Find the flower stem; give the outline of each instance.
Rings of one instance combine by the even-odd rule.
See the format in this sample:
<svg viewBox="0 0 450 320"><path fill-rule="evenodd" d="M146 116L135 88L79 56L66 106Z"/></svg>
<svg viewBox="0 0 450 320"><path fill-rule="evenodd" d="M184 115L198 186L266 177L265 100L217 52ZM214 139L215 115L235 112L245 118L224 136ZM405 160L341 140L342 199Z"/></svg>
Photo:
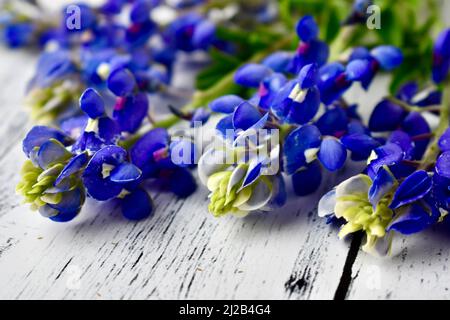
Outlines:
<svg viewBox="0 0 450 320"><path fill-rule="evenodd" d="M355 33L356 29L356 27L352 25L348 25L350 26L343 26L340 30L340 31L338 35L333 42L330 47L330 52L329 61L338 61L340 56L346 51L349 45L350 41L353 37Z"/></svg>
<svg viewBox="0 0 450 320"><path fill-rule="evenodd" d="M450 77L444 84L442 101L441 105L440 116L440 120L437 128L435 129L434 134L435 138L428 147L422 160L422 163L419 169L427 170L430 166L434 164L440 152L438 144L439 139L449 126L450 106Z"/></svg>

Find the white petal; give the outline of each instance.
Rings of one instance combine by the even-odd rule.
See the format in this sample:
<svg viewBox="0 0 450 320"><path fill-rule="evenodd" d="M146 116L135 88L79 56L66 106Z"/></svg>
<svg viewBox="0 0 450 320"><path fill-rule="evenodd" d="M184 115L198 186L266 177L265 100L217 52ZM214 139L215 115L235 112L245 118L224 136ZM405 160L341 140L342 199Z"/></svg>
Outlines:
<svg viewBox="0 0 450 320"><path fill-rule="evenodd" d="M304 151L304 155L307 163L310 163L316 159L317 154L319 150L319 148L309 148Z"/></svg>
<svg viewBox="0 0 450 320"><path fill-rule="evenodd" d="M247 165L240 164L242 165L238 165L233 171L230 177L230 179L227 188L227 195L231 192L232 188L243 179L247 171L246 166Z"/></svg>
<svg viewBox="0 0 450 320"><path fill-rule="evenodd" d="M273 192L271 187L267 183L260 179L259 179L252 192L252 194L248 201L238 207L239 210L248 211L252 211L260 209L266 205L270 201Z"/></svg>
<svg viewBox="0 0 450 320"><path fill-rule="evenodd" d="M198 174L201 181L203 185L207 185L208 178L213 174L224 169L227 165L223 163L224 156L224 152L220 150L210 149L204 153L200 158L198 164Z"/></svg>
<svg viewBox="0 0 450 320"><path fill-rule="evenodd" d="M324 195L320 200L318 204L318 213L319 217L325 217L335 212L336 198L336 190L334 189Z"/></svg>
<svg viewBox="0 0 450 320"><path fill-rule="evenodd" d="M355 194L364 194L368 195L368 191L372 183L369 177L363 174L359 174L348 179L339 184L336 189L336 197L339 198L346 195Z"/></svg>

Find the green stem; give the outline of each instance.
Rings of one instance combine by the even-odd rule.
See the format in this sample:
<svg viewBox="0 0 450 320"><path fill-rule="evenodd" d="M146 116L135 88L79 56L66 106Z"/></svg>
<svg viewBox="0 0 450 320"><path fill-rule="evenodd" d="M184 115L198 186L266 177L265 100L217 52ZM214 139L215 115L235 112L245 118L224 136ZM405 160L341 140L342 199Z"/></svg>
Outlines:
<svg viewBox="0 0 450 320"><path fill-rule="evenodd" d="M387 97L386 99L401 107L405 110L409 112L420 112L418 113L425 112L432 112L439 111L443 108L441 106L437 105L425 107L414 106L407 103L395 97Z"/></svg>
<svg viewBox="0 0 450 320"><path fill-rule="evenodd" d="M352 39L354 35L356 30L355 26L349 25L351 26L343 26L340 31L338 35L335 39L330 47L330 54L329 61L338 61L340 56L347 50L351 39Z"/></svg>
<svg viewBox="0 0 450 320"><path fill-rule="evenodd" d="M435 129L434 134L435 138L428 147L422 160L422 164L420 165L419 169L427 170L429 167L435 163L440 151L438 144L439 139L449 126L450 106L450 77L444 84L443 94L440 113L440 120L437 128Z"/></svg>

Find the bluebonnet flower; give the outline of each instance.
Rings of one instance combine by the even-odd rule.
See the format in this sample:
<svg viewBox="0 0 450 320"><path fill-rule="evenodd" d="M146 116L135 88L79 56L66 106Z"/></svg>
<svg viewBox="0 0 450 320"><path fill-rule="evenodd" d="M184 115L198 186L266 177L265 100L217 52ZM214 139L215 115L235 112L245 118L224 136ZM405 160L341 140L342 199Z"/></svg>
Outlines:
<svg viewBox="0 0 450 320"><path fill-rule="evenodd" d="M255 63L249 63L242 66L236 71L234 75L234 79L236 83L245 87L250 87L257 88L264 79L272 74L273 71L268 67L264 65Z"/></svg>
<svg viewBox="0 0 450 320"><path fill-rule="evenodd" d="M329 53L329 48L327 44L317 38L319 29L313 17L307 15L300 19L296 28L297 34L301 41L293 58L288 68L291 73L296 74L305 66L309 64L315 64L319 67L325 64L328 59Z"/></svg>
<svg viewBox="0 0 450 320"><path fill-rule="evenodd" d="M385 45L376 47L370 51L363 47L358 47L354 49L349 59L350 63L357 61L359 61L361 70L358 70L358 75L352 79L361 81L363 88L367 90L376 74L380 70L391 71L400 65L403 61L403 55L400 49L393 46Z"/></svg>
<svg viewBox="0 0 450 320"><path fill-rule="evenodd" d="M222 216L228 214L239 216L245 216L251 212L272 210L285 204L286 198L284 181L280 173L277 169L279 153L279 146L278 141L268 145L270 138L260 139L258 143L245 144L246 138L256 134L257 129L266 118L261 118L262 122L244 129L238 129L235 133L226 135L231 139L227 140L220 146L213 146L204 153L198 162L198 171L201 182L209 188L210 197L209 211L215 216ZM263 154L257 151L262 149L267 150ZM225 159L234 159L229 162Z"/></svg>
<svg viewBox="0 0 450 320"><path fill-rule="evenodd" d="M141 181L142 171L136 166L127 160L128 156L126 151L122 148L114 145L106 146L95 153L90 160L85 169L82 176L83 182L89 196L97 200L102 201L113 199L119 199L121 204L122 214L127 218L131 220L139 220L147 217L153 212L153 204L151 199L147 192L139 186Z"/></svg>
<svg viewBox="0 0 450 320"><path fill-rule="evenodd" d="M94 89L88 88L82 95L80 98L80 107L89 118L83 132L72 147L72 152L82 152L86 151L90 154L92 154L104 147L108 145L114 145L119 140L121 132L120 126L113 120L106 115L104 101Z"/></svg>
<svg viewBox="0 0 450 320"><path fill-rule="evenodd" d="M366 21L369 16L368 8L373 4L373 0L355 0L353 3L352 10L351 12L345 20L344 25L362 24L366 23Z"/></svg>
<svg viewBox="0 0 450 320"><path fill-rule="evenodd" d="M322 136L320 131L315 125L305 125L291 132L286 138L283 145L284 155L283 161L284 167L284 171L291 177L296 194L300 196L304 196L312 193L317 190L320 185L322 176L320 162L328 171L335 171L343 167L347 158L347 149L341 141L335 137L331 136Z"/></svg>
<svg viewBox="0 0 450 320"><path fill-rule="evenodd" d="M159 185L163 188L167 188L179 197L187 197L193 193L196 189L196 183L189 170L188 166L195 163L195 147L190 141L182 140L170 141L170 137L166 129L159 128L151 130L140 138L133 146L130 150L130 159L142 172L142 179L157 179ZM180 163L174 163L173 159L179 159Z"/></svg>
<svg viewBox="0 0 450 320"><path fill-rule="evenodd" d="M317 69L315 65L310 64L303 67L298 75L297 79L290 81L282 87L271 103L271 111L282 121L288 123L303 124L309 122L316 114L319 108L320 102L320 95L317 86Z"/></svg>
<svg viewBox="0 0 450 320"><path fill-rule="evenodd" d="M392 176L388 171L384 170L373 180L366 175L360 174L350 178L341 183L334 189L323 196L319 202L318 209L319 216L324 217L332 215L338 218L343 218L345 222L339 233L339 237L343 238L350 234L361 230L365 232L366 238L366 242L362 248L365 251L375 254L386 255L390 250L392 237L386 230L393 218L394 212L389 208L389 204L392 198L392 189L396 182Z"/></svg>
<svg viewBox="0 0 450 320"><path fill-rule="evenodd" d="M13 22L6 25L3 30L3 40L9 47L13 48L17 48L29 45L35 40L35 34L37 30L37 26L30 22Z"/></svg>
<svg viewBox="0 0 450 320"><path fill-rule="evenodd" d="M261 61L261 64L271 69L275 72L283 73L288 72L288 67L294 55L290 52L284 51L278 51L269 55Z"/></svg>
<svg viewBox="0 0 450 320"><path fill-rule="evenodd" d="M450 67L450 29L446 29L440 33L435 41L433 49L433 63L432 68L433 78L434 82L439 83L443 82L447 77L449 73Z"/></svg>
<svg viewBox="0 0 450 320"><path fill-rule="evenodd" d="M80 83L75 79L76 67L69 52L65 50L55 50L57 51L45 52L39 58L36 71L34 76L30 81L27 88L28 91L26 101L32 112L32 117L43 122L50 122L69 109L80 94Z"/></svg>
<svg viewBox="0 0 450 320"><path fill-rule="evenodd" d="M210 22L200 15L194 12L188 13L178 17L170 24L164 32L165 41L172 47L178 50L189 52L200 49L208 49L210 45L214 43L215 37L215 28L214 24Z"/></svg>
<svg viewBox="0 0 450 320"><path fill-rule="evenodd" d="M324 104L329 105L341 97L350 87L355 81L362 81L364 75L367 69L368 62L359 59L351 61L345 66L338 62L334 62L327 64L320 68L319 73L318 88L319 88L321 100Z"/></svg>
<svg viewBox="0 0 450 320"><path fill-rule="evenodd" d="M80 211L85 199L85 191L80 179L80 170L84 167L87 162L88 156L84 153L75 156L67 150L66 146L70 145L73 141L63 133L53 128L41 126L36 126L27 135L23 142L23 148L24 152L29 159L24 164L22 168L22 179L16 187L16 191L24 196L24 201L31 204L31 210L38 210L45 217L49 218L54 221L62 222L72 220Z"/></svg>

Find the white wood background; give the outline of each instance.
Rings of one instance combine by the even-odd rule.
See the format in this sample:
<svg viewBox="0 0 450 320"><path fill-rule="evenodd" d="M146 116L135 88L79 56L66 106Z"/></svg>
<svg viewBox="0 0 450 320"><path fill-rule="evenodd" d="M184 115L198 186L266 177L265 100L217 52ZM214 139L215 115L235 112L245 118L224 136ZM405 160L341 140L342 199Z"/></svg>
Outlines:
<svg viewBox="0 0 450 320"><path fill-rule="evenodd" d="M152 191L157 210L152 218L136 223L125 220L113 203L99 204L89 200L78 219L65 224L54 223L29 210L15 194L14 188L19 178L18 172L24 159L21 149L21 141L31 125L23 106L23 97L26 80L33 74L36 58L33 53L0 48L0 282L0 299L323 299L344 298L355 299L450 298L450 273L448 269L450 253L450 223L445 223L421 234L409 237L397 237L394 241L393 256L381 259L369 256L358 249L359 239L342 242L337 239L337 230L315 215L315 206L322 190L312 197L292 199L286 207L276 212L252 215L243 219L227 217L218 220L207 213L207 189L200 187L193 196L181 201L169 194ZM370 96L357 89L350 91L349 100L361 102L368 110L376 103L376 96L384 95L386 79L377 79ZM336 182L333 177L327 177L325 184L329 186ZM187 83L185 79L178 79L178 83Z"/></svg>

